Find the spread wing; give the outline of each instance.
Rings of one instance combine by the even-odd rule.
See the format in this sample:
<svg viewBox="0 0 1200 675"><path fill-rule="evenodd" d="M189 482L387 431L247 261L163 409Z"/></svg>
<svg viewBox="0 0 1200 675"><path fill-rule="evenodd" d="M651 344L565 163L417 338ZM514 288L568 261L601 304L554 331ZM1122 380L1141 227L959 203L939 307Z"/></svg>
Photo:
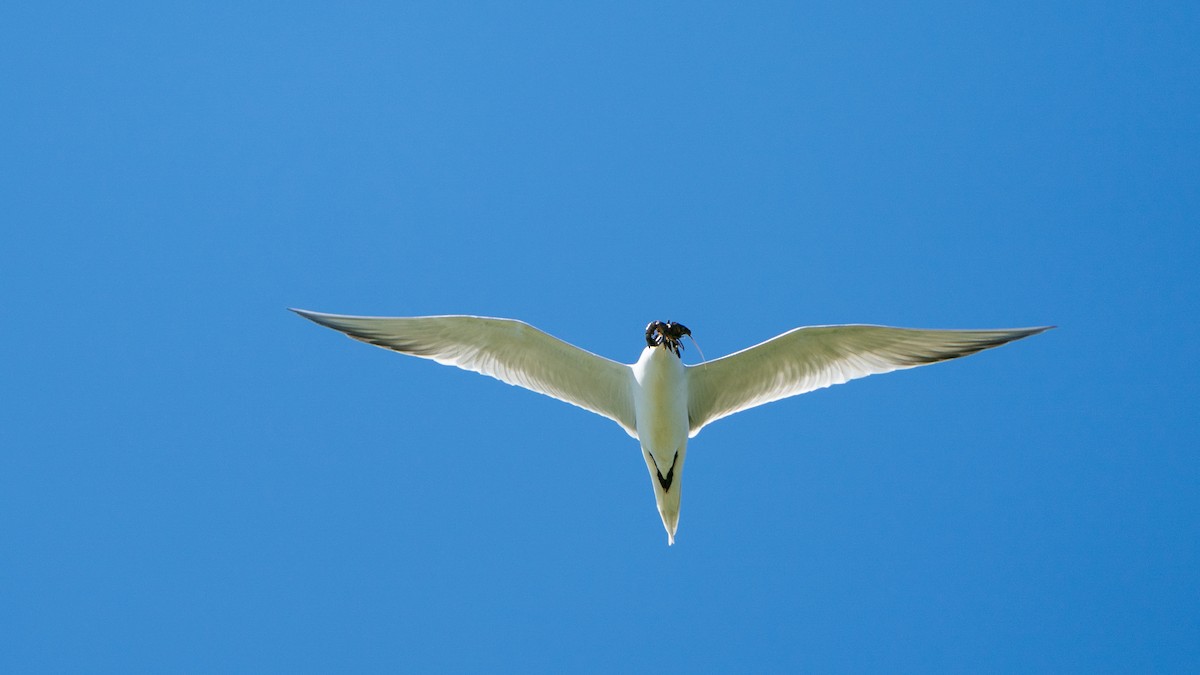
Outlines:
<svg viewBox="0 0 1200 675"><path fill-rule="evenodd" d="M614 420L636 439L636 427L632 390L634 378L630 367L580 349L517 320L468 316L438 316L392 318L336 315L293 309L298 314L319 324L342 332L355 339L388 349L476 372L570 403Z"/></svg>
<svg viewBox="0 0 1200 675"><path fill-rule="evenodd" d="M689 434L694 437L702 427L718 419L752 407L874 374L915 367L961 357L1045 331L1051 327L987 330L923 330L864 325L799 327L760 344L719 359L688 368L689 406Z"/></svg>

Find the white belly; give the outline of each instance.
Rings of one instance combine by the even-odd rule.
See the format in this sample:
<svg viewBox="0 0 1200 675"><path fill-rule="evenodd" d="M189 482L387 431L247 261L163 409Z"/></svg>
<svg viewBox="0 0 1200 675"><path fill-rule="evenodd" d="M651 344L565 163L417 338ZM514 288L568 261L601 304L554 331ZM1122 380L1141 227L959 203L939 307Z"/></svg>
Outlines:
<svg viewBox="0 0 1200 675"><path fill-rule="evenodd" d="M635 402L637 431L643 448L652 454L659 466L668 467L672 465L675 453L686 443L688 427L686 372L679 358L664 348L646 348L632 370L638 385L635 391Z"/></svg>

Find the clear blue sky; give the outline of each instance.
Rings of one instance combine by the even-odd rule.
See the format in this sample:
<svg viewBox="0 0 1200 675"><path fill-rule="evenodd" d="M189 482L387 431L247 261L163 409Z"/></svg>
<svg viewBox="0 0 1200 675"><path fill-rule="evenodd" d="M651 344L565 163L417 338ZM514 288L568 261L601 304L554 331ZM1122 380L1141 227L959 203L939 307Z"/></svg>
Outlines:
<svg viewBox="0 0 1200 675"><path fill-rule="evenodd" d="M0 671L15 672L785 671L983 672L1194 671L1200 669L1200 435L1197 418L1200 173L1200 9L1196 3L836 3L836 8L787 3L125 3L8 3L0 12L2 378L0 390ZM358 344L287 313L286 307L378 315L461 313L516 317L608 358L634 361L648 320L686 322L711 359L804 324L859 322L946 328L1059 324L1059 330L960 361L855 382L743 413L710 426L690 444L677 545L668 549L638 446L610 421L492 380Z"/></svg>

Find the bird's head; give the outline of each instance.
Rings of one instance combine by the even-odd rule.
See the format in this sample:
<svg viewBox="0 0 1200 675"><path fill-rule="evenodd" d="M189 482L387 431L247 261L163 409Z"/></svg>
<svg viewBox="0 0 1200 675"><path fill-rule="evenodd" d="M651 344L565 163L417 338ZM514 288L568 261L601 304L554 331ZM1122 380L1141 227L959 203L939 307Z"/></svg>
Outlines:
<svg viewBox="0 0 1200 675"><path fill-rule="evenodd" d="M670 321L654 321L647 325L645 336L648 347L664 346L678 356L683 348L681 341L683 336L691 336L690 330L684 325Z"/></svg>

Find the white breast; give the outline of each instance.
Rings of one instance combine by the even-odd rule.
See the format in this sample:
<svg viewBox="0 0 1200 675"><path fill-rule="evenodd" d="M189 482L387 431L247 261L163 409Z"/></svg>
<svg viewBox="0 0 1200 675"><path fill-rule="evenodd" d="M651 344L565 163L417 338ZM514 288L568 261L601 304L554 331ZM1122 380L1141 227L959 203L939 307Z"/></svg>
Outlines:
<svg viewBox="0 0 1200 675"><path fill-rule="evenodd" d="M638 386L635 391L635 404L638 435L644 449L650 452L661 466L671 466L675 452L686 440L688 431L686 373L681 360L667 349L660 347L647 347L632 369Z"/></svg>

